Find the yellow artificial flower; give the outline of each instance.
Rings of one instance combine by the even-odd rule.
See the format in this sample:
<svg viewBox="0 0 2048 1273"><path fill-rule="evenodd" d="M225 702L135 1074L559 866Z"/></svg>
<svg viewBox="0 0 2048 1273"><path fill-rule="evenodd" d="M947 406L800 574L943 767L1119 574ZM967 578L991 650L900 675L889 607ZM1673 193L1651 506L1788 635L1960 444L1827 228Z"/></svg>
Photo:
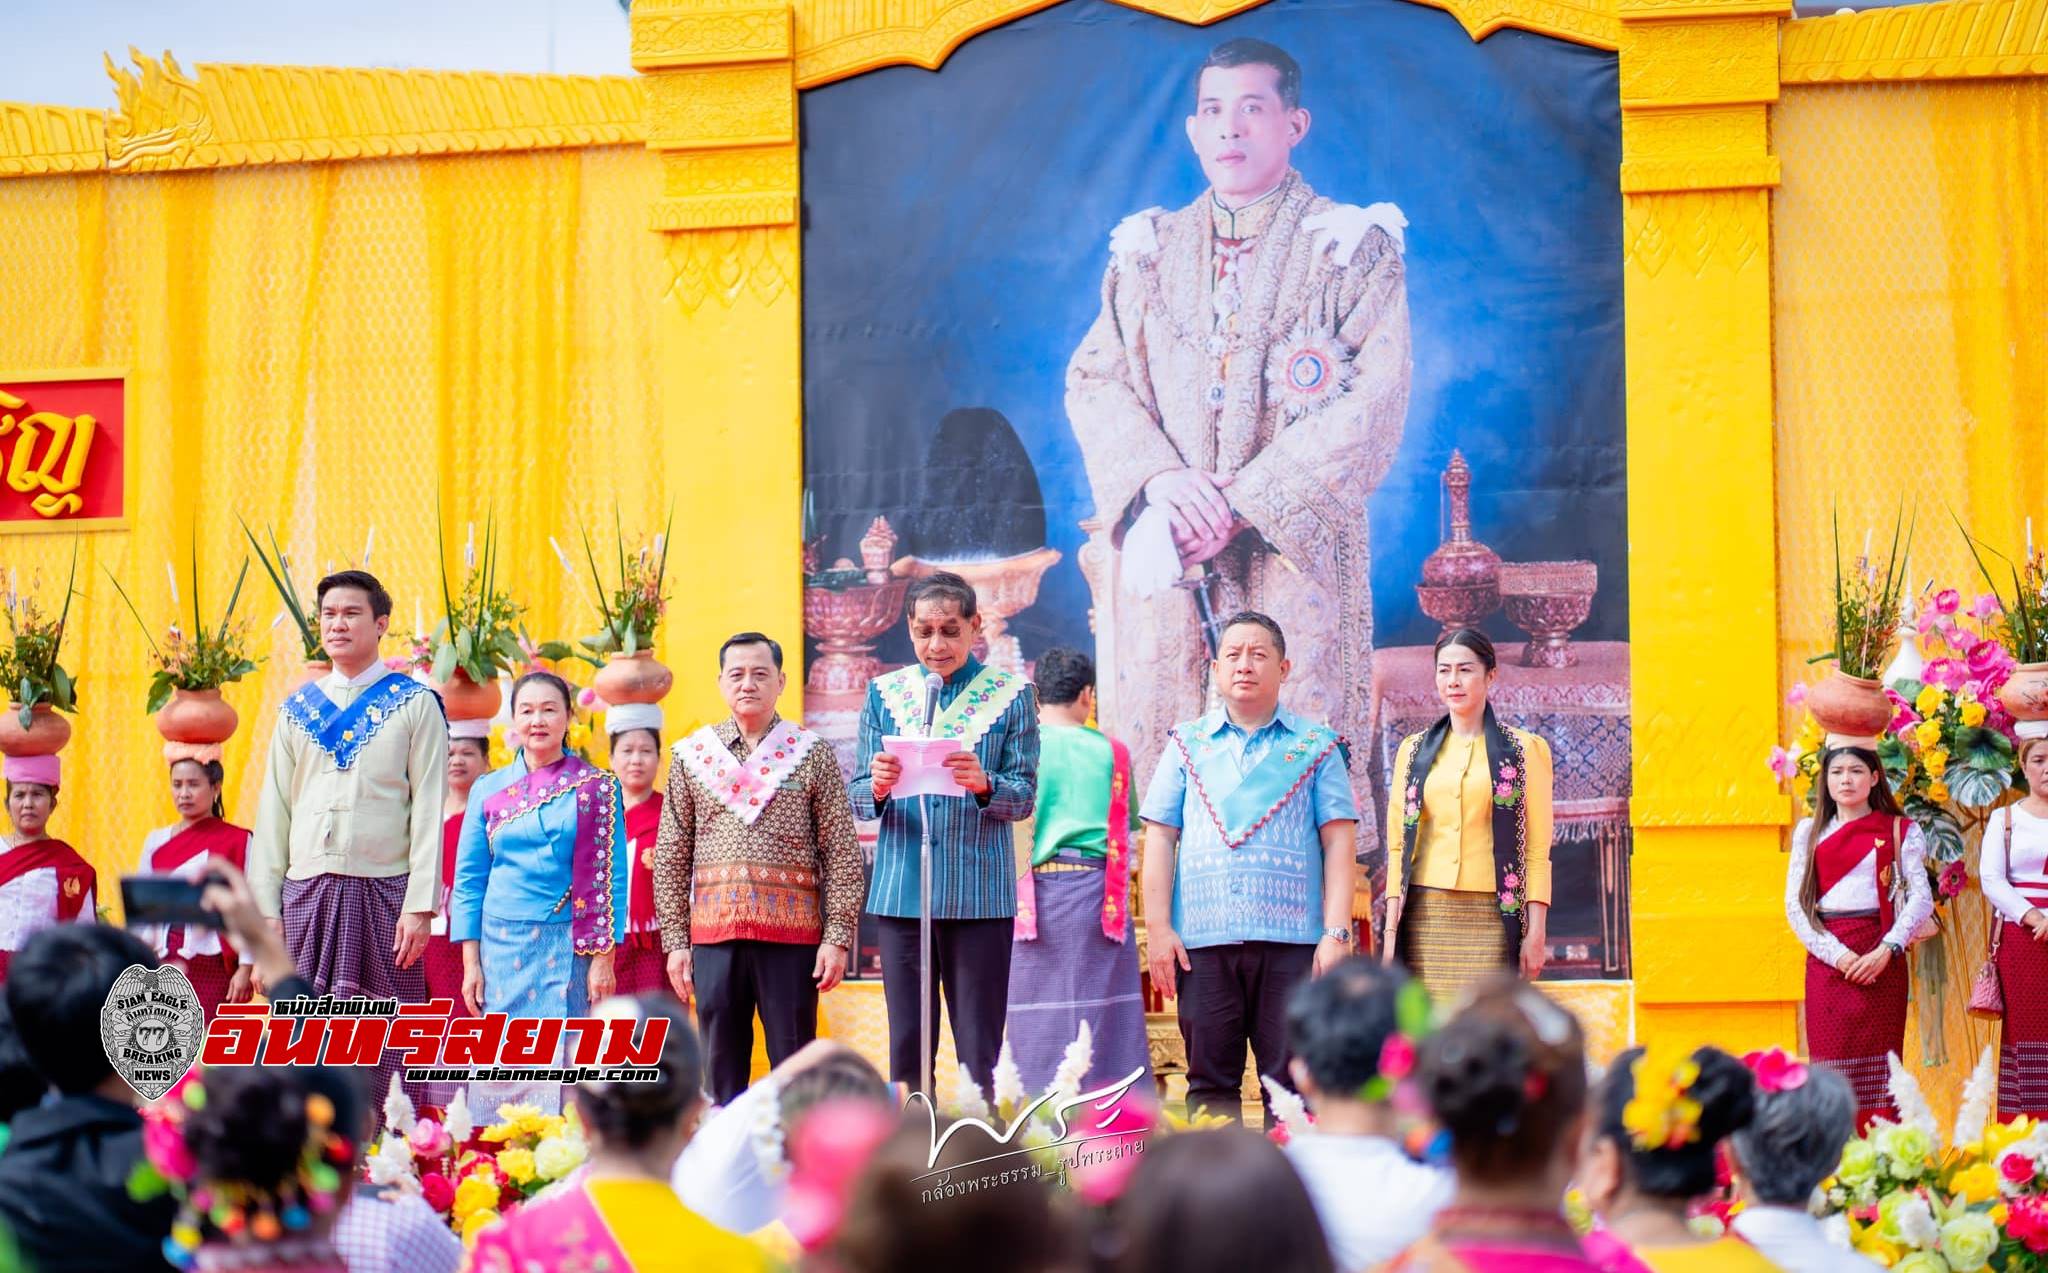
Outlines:
<svg viewBox="0 0 2048 1273"><path fill-rule="evenodd" d="M1795 755L1804 755L1816 752L1825 740L1825 736L1817 721L1810 714L1805 716L1794 740L1792 750Z"/></svg>
<svg viewBox="0 0 2048 1273"><path fill-rule="evenodd" d="M2008 1221L2010 1212L2009 1203L2001 1201L1992 1207L1988 1214L1993 1223L2004 1229Z"/></svg>
<svg viewBox="0 0 2048 1273"><path fill-rule="evenodd" d="M485 1210L472 1213L465 1218L461 1225L460 1238L465 1248L473 1248L478 1234L484 1228L498 1218L497 1212Z"/></svg>
<svg viewBox="0 0 2048 1273"><path fill-rule="evenodd" d="M1203 1130L1230 1125L1237 1121L1225 1116L1206 1112L1200 1112L1189 1115L1178 1115L1166 1109L1162 1114L1163 1120L1173 1131L1180 1132L1195 1130Z"/></svg>
<svg viewBox="0 0 2048 1273"><path fill-rule="evenodd" d="M1904 1247L1884 1240L1877 1235L1876 1225L1852 1232L1852 1248L1888 1268L1898 1263L1906 1253Z"/></svg>
<svg viewBox="0 0 2048 1273"><path fill-rule="evenodd" d="M501 1151L497 1159L498 1166L515 1183L523 1185L533 1180L535 1175L535 1165L532 1151L515 1147Z"/></svg>
<svg viewBox="0 0 2048 1273"><path fill-rule="evenodd" d="M1623 1110L1623 1123L1638 1149L1672 1148L1695 1142L1699 1138L1698 1122L1702 1113L1700 1103L1690 1096L1690 1088L1699 1079L1700 1066L1688 1050L1659 1044L1647 1050L1630 1068L1635 1092Z"/></svg>
<svg viewBox="0 0 2048 1273"><path fill-rule="evenodd" d="M1926 684L1922 689L1914 702L1915 710L1923 717L1933 716L1941 707L1947 695L1942 687L1936 684Z"/></svg>
<svg viewBox="0 0 2048 1273"><path fill-rule="evenodd" d="M1933 802L1938 804L1947 802L1950 795L1947 785L1938 779L1930 783L1928 791L1928 798Z"/></svg>
<svg viewBox="0 0 2048 1273"><path fill-rule="evenodd" d="M1938 779L1944 774L1949 762L1949 753L1943 748L1937 746L1929 749L1923 753L1922 761L1930 776Z"/></svg>
<svg viewBox="0 0 2048 1273"><path fill-rule="evenodd" d="M499 1204L500 1192L493 1176L487 1172L467 1176L457 1186L451 1210L457 1221L466 1220L475 1213L493 1211Z"/></svg>
<svg viewBox="0 0 2048 1273"><path fill-rule="evenodd" d="M2008 1148L2031 1133L2034 1127L2033 1121L2023 1114L2008 1121L1993 1123L1986 1127L1982 1137L1983 1155L1986 1161L1994 1162Z"/></svg>
<svg viewBox="0 0 2048 1273"><path fill-rule="evenodd" d="M1938 721L1924 720L1914 727L1915 738L1923 749L1935 747L1940 741L1942 731Z"/></svg>
<svg viewBox="0 0 2048 1273"><path fill-rule="evenodd" d="M1987 716L1987 710L1984 704L1974 701L1967 701L1961 706L1960 718L1963 725L1967 727L1977 727L1983 724Z"/></svg>
<svg viewBox="0 0 2048 1273"><path fill-rule="evenodd" d="M495 729L490 734L488 745L488 758L492 769L500 769L511 763L514 754L506 741L503 730Z"/></svg>
<svg viewBox="0 0 2048 1273"><path fill-rule="evenodd" d="M1981 1162L1953 1173L1948 1187L1968 1203L1982 1203L1996 1200L2000 1193L2000 1177L1996 1168L1989 1163Z"/></svg>

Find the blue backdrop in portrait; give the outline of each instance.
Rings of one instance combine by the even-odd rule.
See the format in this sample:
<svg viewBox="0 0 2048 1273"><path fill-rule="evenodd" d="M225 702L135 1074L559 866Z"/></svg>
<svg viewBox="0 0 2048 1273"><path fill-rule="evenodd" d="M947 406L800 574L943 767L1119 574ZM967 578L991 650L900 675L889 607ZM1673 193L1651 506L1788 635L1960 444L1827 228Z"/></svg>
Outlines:
<svg viewBox="0 0 2048 1273"><path fill-rule="evenodd" d="M1440 476L1455 446L1473 466L1475 535L1510 560L1592 559L1600 568L1600 590L1578 640L1625 640L1627 604L1621 307L1618 90L1614 55L1510 29L1475 44L1449 14L1401 0L1278 0L1210 27L1191 27L1096 0L1070 1L969 40L936 73L902 66L861 75L802 94L806 468L814 526L827 562L849 556L872 517L885 514L902 537L897 554L957 552L960 528L942 526L947 501L923 466L942 417L959 407L993 407L1014 425L1042 493L1042 507L991 507L980 524L992 535L1028 533L1042 515L1046 543L1062 552L1032 607L1011 624L1028 658L1053 643L1087 647L1089 594L1075 558L1094 502L1064 403L1066 365L1099 309L1109 230L1132 211L1187 205L1206 185L1184 130L1197 66L1216 43L1243 35L1273 41L1299 59L1311 129L1294 162L1318 193L1344 203L1395 202L1407 216L1405 263L1415 366L1405 432L1390 472L1369 500L1376 646L1425 644L1437 630L1415 602L1422 561L1444 537ZM882 639L885 665L910 659L899 629ZM1505 644L1520 637L1497 611L1485 626Z"/></svg>

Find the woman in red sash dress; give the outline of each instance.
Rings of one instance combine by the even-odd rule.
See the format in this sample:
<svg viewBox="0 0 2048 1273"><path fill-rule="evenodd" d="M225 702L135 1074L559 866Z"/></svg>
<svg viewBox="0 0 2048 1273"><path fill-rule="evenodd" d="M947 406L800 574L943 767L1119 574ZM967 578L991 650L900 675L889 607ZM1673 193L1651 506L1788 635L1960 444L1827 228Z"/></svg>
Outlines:
<svg viewBox="0 0 2048 1273"><path fill-rule="evenodd" d="M55 922L96 922L95 871L71 846L46 834L47 823L57 804L61 765L56 755L29 757L7 757L4 770L7 814L14 833L0 841L0 984L4 984L12 953L20 949L33 933Z"/></svg>
<svg viewBox="0 0 2048 1273"><path fill-rule="evenodd" d="M453 884L455 864L470 792L477 779L491 770L489 755L490 720L486 719L450 720L440 888L424 959L424 969L429 999L451 999L454 1016L468 1016L462 993L463 962L460 950L446 936L448 896Z"/></svg>
<svg viewBox="0 0 2048 1273"><path fill-rule="evenodd" d="M665 958L653 898L653 856L661 819L664 795L653 786L662 766L660 734L664 720L658 704L620 704L607 710L605 724L609 735L612 766L624 793L628 856L631 861L628 937L616 965L617 994L668 993Z"/></svg>
<svg viewBox="0 0 2048 1273"><path fill-rule="evenodd" d="M1922 834L1891 793L1874 748L1855 742L1827 747L1821 758L1822 779L1813 816L1802 820L1794 831L1785 894L1787 920L1807 951L1805 1015L1808 1055L1829 1062L1849 1079L1857 1095L1859 1132L1875 1117L1889 1113L1887 1053L1903 1053L1908 991L1906 948L1934 910Z"/></svg>
<svg viewBox="0 0 2048 1273"><path fill-rule="evenodd" d="M180 822L148 832L137 868L143 874L175 875L195 881L205 875L208 860L222 860L244 869L251 831L223 820L222 789L225 773L219 759L203 756L179 756L168 766L172 797ZM152 943L160 960L183 967L197 994L207 1020L211 1022L221 1004L247 1002L252 994L253 966L239 963L237 954L217 930L188 925L151 926L137 933Z"/></svg>

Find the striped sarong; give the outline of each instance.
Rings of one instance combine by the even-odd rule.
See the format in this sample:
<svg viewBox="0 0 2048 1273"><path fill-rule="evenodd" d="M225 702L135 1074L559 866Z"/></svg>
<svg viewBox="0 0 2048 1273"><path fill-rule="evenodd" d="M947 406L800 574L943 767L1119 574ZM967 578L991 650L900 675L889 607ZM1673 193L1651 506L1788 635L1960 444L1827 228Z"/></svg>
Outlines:
<svg viewBox="0 0 2048 1273"><path fill-rule="evenodd" d="M561 1018L587 1016L589 958L574 953L571 922L539 923L501 919L484 913L480 951L483 968L486 1013L504 1012L510 1017ZM493 1110L501 1103L532 1103L550 1113L561 1110L560 1084L471 1084L470 1105L473 1110ZM557 1063L564 1061L573 1037L565 1033Z"/></svg>
<svg viewBox="0 0 2048 1273"><path fill-rule="evenodd" d="M1445 890L1411 886L1403 905L1397 953L1420 979L1441 1011L1448 1011L1470 985L1486 976L1514 967L1497 899L1491 893Z"/></svg>
<svg viewBox="0 0 2048 1273"><path fill-rule="evenodd" d="M1809 1058L1829 1063L1850 1081L1858 1105L1857 1128L1859 1135L1875 1117L1891 1117L1895 1113L1888 1090L1888 1053L1903 1054L1909 986L1906 959L1894 958L1876 982L1868 986L1854 986L1835 969L1808 954L1805 967L1805 1020ZM1876 948L1884 933L1877 913L1821 916L1824 927L1854 953L1860 956Z"/></svg>
<svg viewBox="0 0 2048 1273"><path fill-rule="evenodd" d="M2048 944L2038 943L2024 926L2005 922L1997 958L2004 1003L1997 1116L2004 1121L2021 1114L2037 1119L2048 1118Z"/></svg>
<svg viewBox="0 0 2048 1273"><path fill-rule="evenodd" d="M1081 1086L1082 1092L1116 1082L1142 1067L1149 1081L1149 1052L1135 938L1127 918L1125 940L1113 943L1102 931L1105 878L1102 859L1061 853L1054 862L1087 864L1092 870L1036 872L1034 883L1037 901L1037 938L1013 942L1008 995L1007 1036L1026 1091L1035 1094L1049 1086L1065 1051L1085 1018L1091 1028L1093 1050L1091 1068ZM1144 1080L1134 1090L1149 1091Z"/></svg>
<svg viewBox="0 0 2048 1273"><path fill-rule="evenodd" d="M403 876L377 878L324 874L304 879L286 879L282 887L281 908L288 952L299 973L319 991L338 997L363 996L412 1004L427 1001L423 960L403 970L395 967L393 953L396 925L402 911L408 880ZM390 1083L402 1067L398 1052L387 1051L368 1085L372 1108L381 1108ZM424 1094L408 1084L408 1095L418 1103Z"/></svg>

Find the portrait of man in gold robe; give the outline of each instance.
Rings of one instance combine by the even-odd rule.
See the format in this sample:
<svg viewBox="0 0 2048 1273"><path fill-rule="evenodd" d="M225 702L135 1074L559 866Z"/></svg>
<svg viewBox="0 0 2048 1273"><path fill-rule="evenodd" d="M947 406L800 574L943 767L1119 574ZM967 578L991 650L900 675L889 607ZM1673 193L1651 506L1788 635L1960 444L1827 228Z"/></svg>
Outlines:
<svg viewBox="0 0 2048 1273"><path fill-rule="evenodd" d="M1065 404L1084 462L1106 560L1093 581L1102 721L1132 746L1138 774L1149 773L1173 725L1201 714L1214 699L1209 674L1215 623L1242 608L1265 611L1285 626L1293 669L1284 701L1291 710L1332 723L1353 745L1360 850L1377 847L1377 803L1366 765L1374 648L1367 499L1388 472L1404 430L1412 370L1402 214L1390 204L1346 205L1316 194L1293 167L1291 154L1311 133L1297 61L1267 41L1236 38L1216 47L1199 68L1186 133L1209 187L1179 210L1152 208L1126 218L1111 233L1099 313L1068 365Z"/></svg>

